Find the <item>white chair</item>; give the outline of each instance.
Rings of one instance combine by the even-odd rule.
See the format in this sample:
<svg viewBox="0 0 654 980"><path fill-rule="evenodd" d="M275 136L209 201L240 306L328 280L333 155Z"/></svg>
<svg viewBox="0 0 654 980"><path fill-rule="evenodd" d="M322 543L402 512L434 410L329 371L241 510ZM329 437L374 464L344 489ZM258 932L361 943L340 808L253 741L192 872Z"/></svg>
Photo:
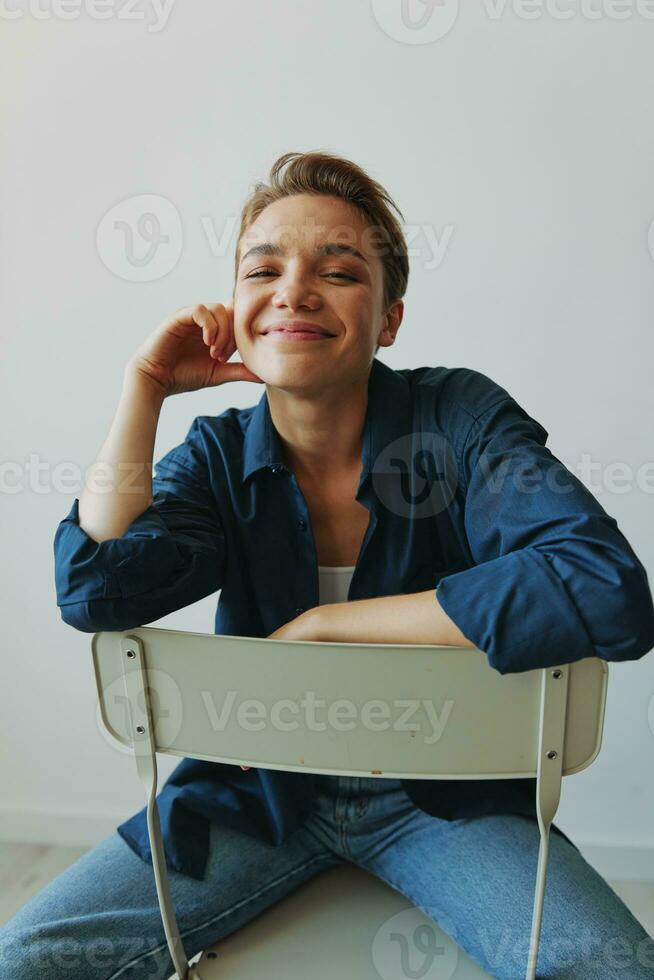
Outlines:
<svg viewBox="0 0 654 980"><path fill-rule="evenodd" d="M148 829L161 916L176 975L184 980L257 980L266 975L290 980L331 980L335 977L392 980L410 975L447 980L470 980L487 976L443 930L398 892L364 870L346 863L322 873L237 931L205 951L189 965L178 931L163 853L158 814L156 753L287 771L418 779L537 778L536 806L541 837L526 980L535 980L551 824L559 804L562 776L580 772L595 760L601 744L608 673L607 662L595 657L560 666L502 675L490 667L482 650L461 647L270 640L141 627L122 632L98 632L91 639L102 726L122 745L132 747L147 797ZM393 915L406 936L428 926L440 956L437 972L408 973L397 966L398 951L383 931ZM352 705L346 719L334 709L322 731L302 723L298 702L310 690L329 707L346 698ZM261 701L261 731L237 716L238 702L249 699ZM217 731L216 718L230 691L239 695L227 720ZM387 707L382 716L360 710L372 700ZM423 704L428 698L439 721L435 731ZM271 708L284 709L283 724Z"/></svg>

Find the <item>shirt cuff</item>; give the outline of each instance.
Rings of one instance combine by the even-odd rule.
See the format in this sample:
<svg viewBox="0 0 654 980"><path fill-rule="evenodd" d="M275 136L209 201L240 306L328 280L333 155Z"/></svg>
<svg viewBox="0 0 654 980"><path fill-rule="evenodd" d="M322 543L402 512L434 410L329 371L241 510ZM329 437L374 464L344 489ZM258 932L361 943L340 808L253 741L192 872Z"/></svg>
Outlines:
<svg viewBox="0 0 654 980"><path fill-rule="evenodd" d="M133 521L121 537L98 542L89 536L79 525L79 501L76 497L67 516L60 523L55 534L55 583L58 606L101 599L126 598L147 592L172 579L175 573L184 571L184 560L167 526L153 503Z"/></svg>
<svg viewBox="0 0 654 980"><path fill-rule="evenodd" d="M437 585L438 602L467 638L487 654L489 664L501 674L524 671L567 663L597 655L587 631L565 587L546 557L533 548L525 548L445 577Z"/></svg>

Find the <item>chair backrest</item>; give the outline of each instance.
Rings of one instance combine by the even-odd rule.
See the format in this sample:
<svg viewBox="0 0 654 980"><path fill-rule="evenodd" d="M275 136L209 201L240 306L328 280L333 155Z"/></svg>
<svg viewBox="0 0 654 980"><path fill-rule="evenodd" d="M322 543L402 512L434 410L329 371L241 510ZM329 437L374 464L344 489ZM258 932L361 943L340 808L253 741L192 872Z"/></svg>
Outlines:
<svg viewBox="0 0 654 980"><path fill-rule="evenodd" d="M276 640L186 632L141 626L124 632L99 632L91 640L101 720L107 732L121 744L132 746L148 800L148 826L162 917L178 977L192 977L181 945L168 890L156 806L156 753L272 769L416 779L467 779L537 777L536 804L541 840L527 980L535 978L550 826L559 803L561 777L581 771L597 757L601 744L608 674L607 662L595 658L502 676L489 666L485 652L471 648L414 644L398 645Z"/></svg>
<svg viewBox="0 0 654 980"><path fill-rule="evenodd" d="M156 752L264 768L360 775L377 774L392 778L503 778L537 776L542 670L501 675L489 666L485 654L477 649L426 645L389 645L273 640L205 634L145 627L122 632L95 633L92 644L101 715L107 731L125 746L146 739L132 727L123 672L137 666L123 655L124 640L134 638L145 654ZM555 669L567 674L567 697L562 721L565 735L562 775L578 772L592 763L600 748L607 666L603 660L588 658Z"/></svg>

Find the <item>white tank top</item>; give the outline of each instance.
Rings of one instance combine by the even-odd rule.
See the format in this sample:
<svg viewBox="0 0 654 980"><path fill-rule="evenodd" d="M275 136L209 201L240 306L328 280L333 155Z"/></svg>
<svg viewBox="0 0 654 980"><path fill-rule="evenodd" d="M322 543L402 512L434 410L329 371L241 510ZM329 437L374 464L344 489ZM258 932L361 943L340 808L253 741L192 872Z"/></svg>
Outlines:
<svg viewBox="0 0 654 980"><path fill-rule="evenodd" d="M319 605L347 601L350 582L356 566L322 566L318 565L319 577Z"/></svg>

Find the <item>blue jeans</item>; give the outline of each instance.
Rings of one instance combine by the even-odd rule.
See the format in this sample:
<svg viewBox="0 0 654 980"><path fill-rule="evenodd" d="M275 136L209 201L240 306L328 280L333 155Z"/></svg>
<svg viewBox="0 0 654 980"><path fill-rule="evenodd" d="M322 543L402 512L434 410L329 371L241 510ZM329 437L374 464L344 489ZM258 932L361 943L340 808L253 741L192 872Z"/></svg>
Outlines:
<svg viewBox="0 0 654 980"><path fill-rule="evenodd" d="M223 826L211 825L211 849L205 880L199 881L173 871L169 878L180 930L189 958L244 925L309 879L335 865L352 861L385 881L431 918L494 978L523 980L529 941L539 838L537 822L517 815L489 815L448 821L426 814L411 802L397 779L321 775L317 782L312 811L304 822L279 848ZM0 931L0 976L17 980L166 980L174 974L161 924L152 869L137 857L116 832L81 857L29 900ZM537 976L565 980L654 980L654 942L609 885L566 839L552 833Z"/></svg>

